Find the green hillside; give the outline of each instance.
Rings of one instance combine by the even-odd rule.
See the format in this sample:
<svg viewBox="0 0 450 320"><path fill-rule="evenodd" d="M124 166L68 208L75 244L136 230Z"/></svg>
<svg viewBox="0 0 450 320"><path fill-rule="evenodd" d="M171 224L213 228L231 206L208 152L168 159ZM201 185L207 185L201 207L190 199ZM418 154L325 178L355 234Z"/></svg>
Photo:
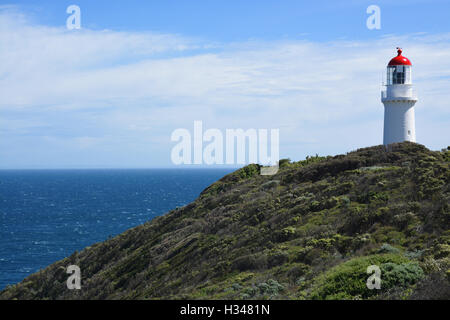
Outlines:
<svg viewBox="0 0 450 320"><path fill-rule="evenodd" d="M23 281L0 292L0 299L363 299L450 299L450 250L449 169L450 151L432 152L420 144L402 143L391 145L388 151L382 146L371 147L332 157L311 157L299 162L281 161L279 173L272 176L260 176L258 165L250 165L224 177L204 190L197 200L104 242L95 244L28 277ZM66 269L71 263L81 267L82 290L68 290ZM381 289L368 290L366 268L375 264L381 269Z"/></svg>

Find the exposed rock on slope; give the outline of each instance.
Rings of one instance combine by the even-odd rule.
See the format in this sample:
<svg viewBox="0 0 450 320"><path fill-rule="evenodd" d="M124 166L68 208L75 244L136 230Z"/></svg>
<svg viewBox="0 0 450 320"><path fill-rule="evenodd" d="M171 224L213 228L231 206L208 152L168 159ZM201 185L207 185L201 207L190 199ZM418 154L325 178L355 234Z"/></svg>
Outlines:
<svg viewBox="0 0 450 320"><path fill-rule="evenodd" d="M389 151L380 145L333 157L313 157L294 163L284 160L278 173L273 176L260 176L258 165L250 165L226 176L209 187L191 204L175 210L102 243L95 244L30 276L20 283L1 292L0 299L85 299L220 298L339 299L450 298L450 256L449 167L450 151L433 152L418 144L404 143L391 146ZM72 264L81 266L82 290L67 290L65 269ZM381 290L369 290L366 285L368 265L378 265L381 270Z"/></svg>

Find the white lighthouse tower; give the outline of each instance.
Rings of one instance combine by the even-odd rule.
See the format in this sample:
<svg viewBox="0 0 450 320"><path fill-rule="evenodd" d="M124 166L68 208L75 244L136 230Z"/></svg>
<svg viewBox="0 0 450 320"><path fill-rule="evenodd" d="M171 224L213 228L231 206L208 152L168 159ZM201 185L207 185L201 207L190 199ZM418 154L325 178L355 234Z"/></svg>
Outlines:
<svg viewBox="0 0 450 320"><path fill-rule="evenodd" d="M386 84L381 93L381 100L384 105L384 125L383 144L386 145L393 143L407 141L415 142L415 123L414 106L417 101L417 96L413 88L411 71L412 65L409 59L403 56L401 48L397 48L397 56L391 59L387 67L387 78Z"/></svg>

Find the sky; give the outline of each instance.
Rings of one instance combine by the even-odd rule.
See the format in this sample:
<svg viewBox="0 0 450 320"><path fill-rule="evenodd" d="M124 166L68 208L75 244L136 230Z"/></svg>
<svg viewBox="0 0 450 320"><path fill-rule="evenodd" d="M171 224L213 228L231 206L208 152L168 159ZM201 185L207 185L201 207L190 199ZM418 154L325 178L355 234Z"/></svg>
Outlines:
<svg viewBox="0 0 450 320"><path fill-rule="evenodd" d="M447 147L450 134L450 24L448 17L450 2L445 1L171 1L0 1L0 169L79 168L139 168L172 167L171 152L176 143L170 140L175 129L185 128L193 132L194 121L201 120L205 129L280 129L280 158L303 159L308 155L332 155L345 153L359 148L382 144L383 106L380 101L381 84L387 63L396 54L395 48L400 46L413 64L413 80L419 99L416 105L416 141L435 151ZM81 29L69 30L66 26L69 5L79 5L81 14ZM369 29L365 23L370 16L366 9L372 4L380 8L381 29Z"/></svg>

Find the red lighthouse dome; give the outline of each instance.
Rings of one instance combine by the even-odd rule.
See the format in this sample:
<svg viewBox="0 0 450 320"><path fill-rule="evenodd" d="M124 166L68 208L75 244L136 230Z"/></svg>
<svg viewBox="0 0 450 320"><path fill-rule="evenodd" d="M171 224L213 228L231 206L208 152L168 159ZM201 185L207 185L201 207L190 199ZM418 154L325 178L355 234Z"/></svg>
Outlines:
<svg viewBox="0 0 450 320"><path fill-rule="evenodd" d="M396 48L398 49L397 51L398 55L390 60L388 66L407 65L411 66L412 65L409 59L403 56L402 55L402 49L400 48Z"/></svg>

